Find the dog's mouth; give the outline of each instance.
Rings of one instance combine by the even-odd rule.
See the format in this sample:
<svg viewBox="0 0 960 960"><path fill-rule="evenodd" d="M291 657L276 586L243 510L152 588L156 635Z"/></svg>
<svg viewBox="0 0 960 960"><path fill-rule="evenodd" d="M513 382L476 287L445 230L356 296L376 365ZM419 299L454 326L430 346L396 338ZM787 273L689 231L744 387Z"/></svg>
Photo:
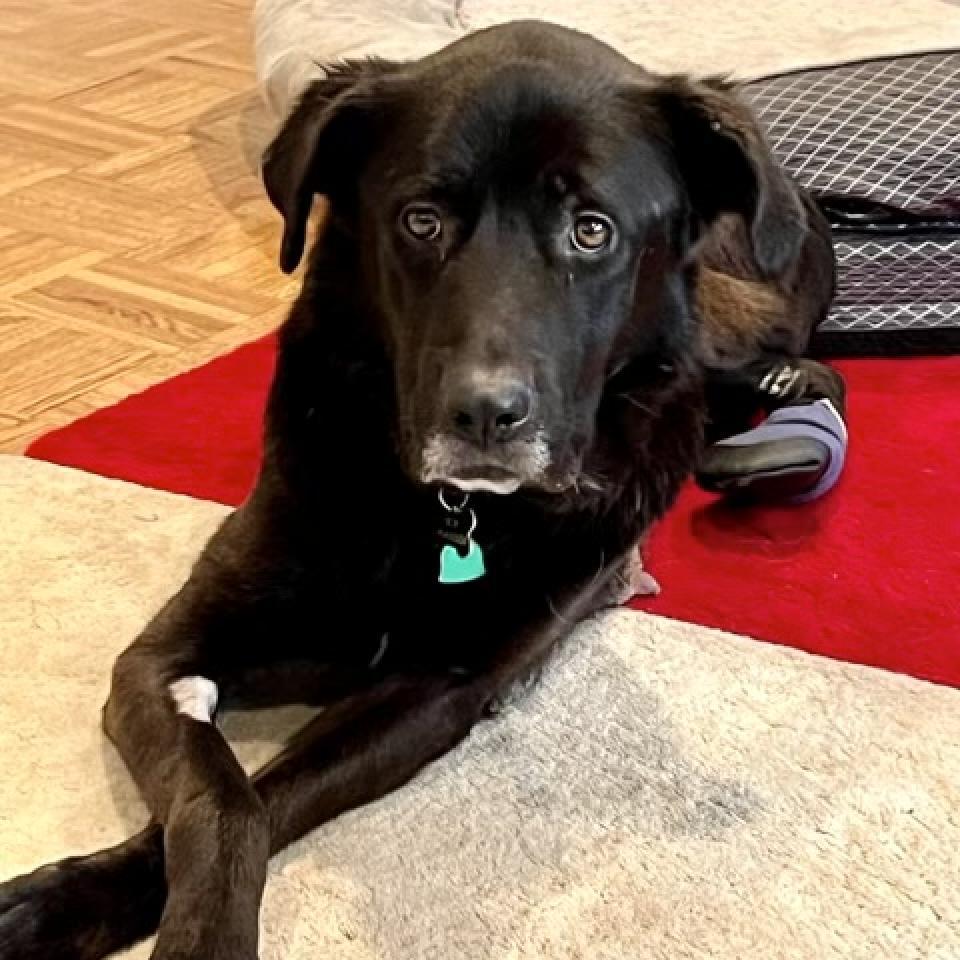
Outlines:
<svg viewBox="0 0 960 960"><path fill-rule="evenodd" d="M489 450L483 450L457 436L445 433L435 433L427 438L419 458L419 473L421 482L432 485L445 485L467 492L485 492L504 495L512 494L522 487L546 490L551 487L548 477L553 459L545 432L539 431L531 437L497 445Z"/></svg>
<svg viewBox="0 0 960 960"><path fill-rule="evenodd" d="M498 466L479 466L456 471L443 478L441 482L465 492L475 492L480 491L498 494L510 494L519 489L523 482L523 478L511 471Z"/></svg>
<svg viewBox="0 0 960 960"><path fill-rule="evenodd" d="M515 442L497 450L483 452L453 437L435 433L423 447L417 472L420 482L432 486L446 486L466 493L481 492L503 495L513 494L521 489L548 495L559 494L577 486L580 469L579 459L575 457L557 457L552 453L545 434L541 432L531 438Z"/></svg>

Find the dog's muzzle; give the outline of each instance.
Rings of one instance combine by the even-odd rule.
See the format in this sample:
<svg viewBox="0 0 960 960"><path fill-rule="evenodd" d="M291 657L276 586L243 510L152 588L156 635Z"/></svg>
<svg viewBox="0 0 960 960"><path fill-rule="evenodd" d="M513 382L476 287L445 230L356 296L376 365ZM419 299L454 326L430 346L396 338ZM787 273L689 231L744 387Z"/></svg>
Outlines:
<svg viewBox="0 0 960 960"><path fill-rule="evenodd" d="M551 463L550 449L545 432L538 430L529 437L498 444L485 453L477 445L456 434L448 433L435 433L425 443L422 459L421 478L425 484L445 484L467 492L481 491L504 495L510 494L527 485L548 488L550 484L546 475Z"/></svg>

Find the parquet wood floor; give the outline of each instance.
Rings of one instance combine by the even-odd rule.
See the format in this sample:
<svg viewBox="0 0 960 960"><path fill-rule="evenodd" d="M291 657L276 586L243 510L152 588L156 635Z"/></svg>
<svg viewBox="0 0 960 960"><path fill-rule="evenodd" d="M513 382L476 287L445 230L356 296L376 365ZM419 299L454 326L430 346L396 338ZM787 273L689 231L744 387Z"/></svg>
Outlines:
<svg viewBox="0 0 960 960"><path fill-rule="evenodd" d="M200 363L278 325L297 285L277 269L278 218L265 198L256 173L256 160L268 129L253 83L250 31L251 0L0 0L0 299L0 451L20 451L37 435Z"/></svg>

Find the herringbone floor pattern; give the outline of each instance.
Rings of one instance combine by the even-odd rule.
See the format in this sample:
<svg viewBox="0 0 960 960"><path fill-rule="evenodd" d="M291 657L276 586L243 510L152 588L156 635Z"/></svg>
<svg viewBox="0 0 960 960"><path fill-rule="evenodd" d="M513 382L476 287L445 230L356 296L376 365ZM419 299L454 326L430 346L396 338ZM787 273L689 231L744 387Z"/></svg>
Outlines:
<svg viewBox="0 0 960 960"><path fill-rule="evenodd" d="M249 30L250 0L0 0L0 450L19 450L39 434L204 361L277 325L295 286L276 267L278 223L256 176L256 160L267 127L254 88Z"/></svg>

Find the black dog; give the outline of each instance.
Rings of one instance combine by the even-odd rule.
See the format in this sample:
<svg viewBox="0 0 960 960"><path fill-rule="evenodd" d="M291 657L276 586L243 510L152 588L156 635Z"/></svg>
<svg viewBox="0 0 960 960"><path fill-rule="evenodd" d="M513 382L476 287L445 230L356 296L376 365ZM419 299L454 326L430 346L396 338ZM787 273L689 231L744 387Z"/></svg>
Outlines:
<svg viewBox="0 0 960 960"><path fill-rule="evenodd" d="M198 560L189 580L117 662L103 721L153 813L154 823L121 847L47 867L0 887L0 957L92 960L160 928L154 958L254 960L259 909L269 855L330 818L396 788L463 738L511 683L531 673L577 620L616 598L639 539L667 508L700 459L709 390L732 399L711 414L732 421L759 404L758 379L789 357L805 375L792 382L793 397L836 396L835 375L800 357L833 292L833 258L825 222L775 164L750 113L723 82L653 76L587 36L541 24L519 23L477 33L418 63L366 62L335 67L306 94L265 156L265 185L285 220L281 263L288 272L300 261L313 197L322 193L331 206L300 295L281 331L279 361L268 407L262 472L251 498L225 521ZM236 704L301 700L328 706L267 768L248 779L211 721L217 695Z"/></svg>

